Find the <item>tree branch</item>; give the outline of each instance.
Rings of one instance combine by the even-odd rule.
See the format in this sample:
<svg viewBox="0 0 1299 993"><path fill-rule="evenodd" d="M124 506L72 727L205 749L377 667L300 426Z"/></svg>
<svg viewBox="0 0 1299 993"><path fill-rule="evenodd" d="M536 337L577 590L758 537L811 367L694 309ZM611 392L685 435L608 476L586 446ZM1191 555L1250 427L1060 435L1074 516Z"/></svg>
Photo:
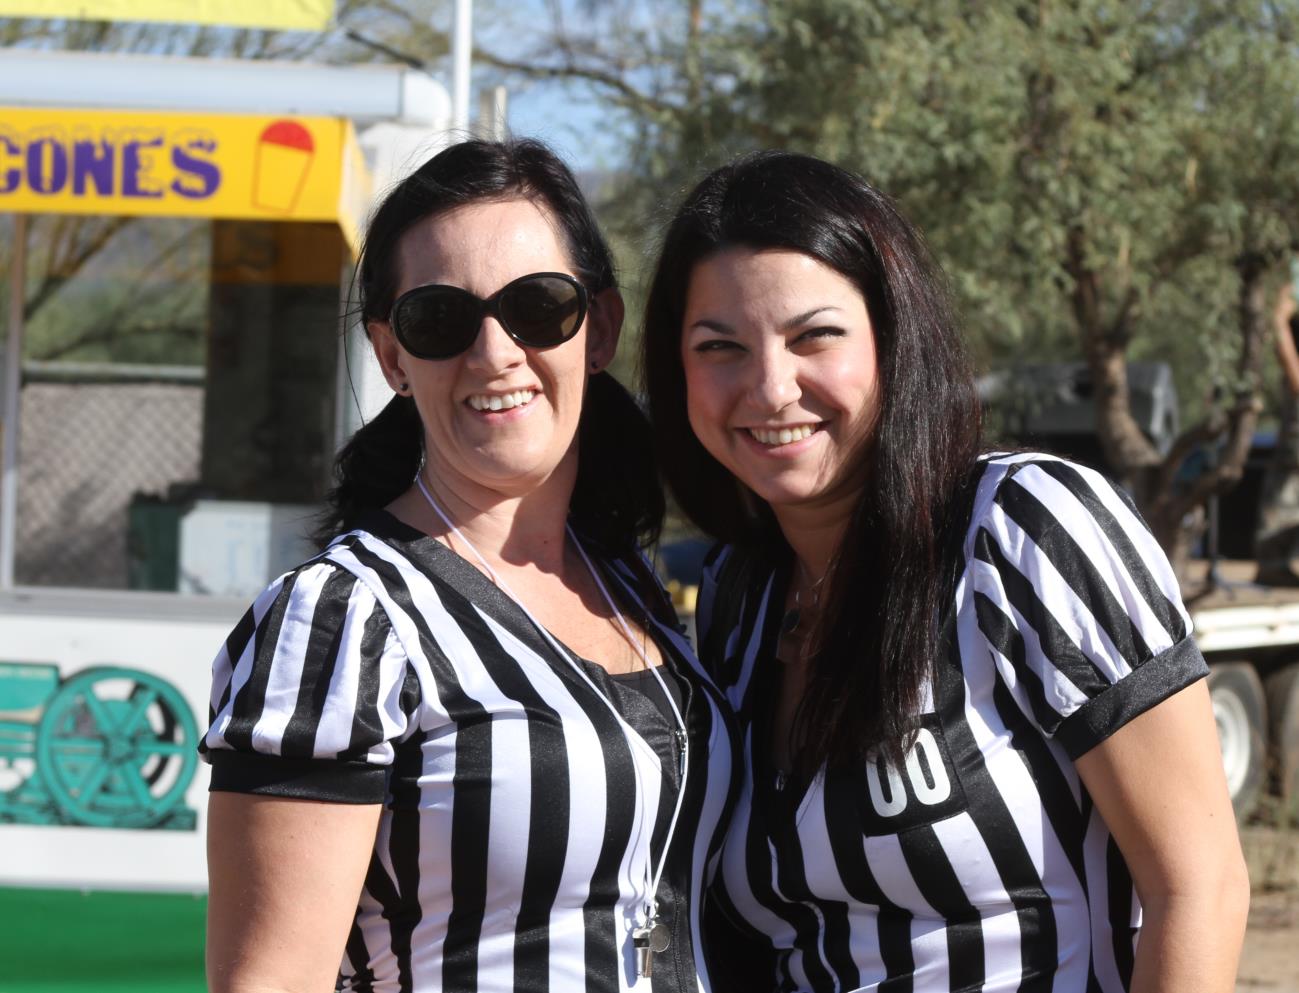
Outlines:
<svg viewBox="0 0 1299 993"><path fill-rule="evenodd" d="M112 217L96 230L93 236L73 249L67 257L52 260L35 291L25 300L24 319L29 320L59 289L67 278L76 273L111 240L114 235L136 219L131 217Z"/></svg>
<svg viewBox="0 0 1299 993"><path fill-rule="evenodd" d="M674 113L679 109L675 104L652 96L633 86L620 76L607 71L578 65L572 61L557 65L543 65L510 59L479 48L474 52L483 62L501 70L517 72L532 79L578 79L595 84L621 96L627 104L654 114Z"/></svg>

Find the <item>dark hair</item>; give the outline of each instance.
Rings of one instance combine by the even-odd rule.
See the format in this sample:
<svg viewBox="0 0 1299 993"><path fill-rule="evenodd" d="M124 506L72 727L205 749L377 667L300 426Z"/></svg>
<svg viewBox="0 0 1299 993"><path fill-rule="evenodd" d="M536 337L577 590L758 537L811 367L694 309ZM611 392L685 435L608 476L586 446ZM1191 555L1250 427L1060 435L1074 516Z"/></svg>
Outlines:
<svg viewBox="0 0 1299 993"><path fill-rule="evenodd" d="M869 479L856 501L843 542L822 588L820 619L812 632L811 678L797 719L802 771L858 760L876 745L897 756L910 740L926 679L936 661L941 622L960 558L980 437L980 415L970 367L942 276L918 232L887 197L855 174L806 155L764 151L746 156L709 174L686 198L667 230L646 304L642 368L660 461L668 484L682 510L708 534L760 554L773 546L789 555L771 511L705 450L689 427L680 346L689 280L697 263L728 247L793 250L815 258L853 282L862 293L873 326L879 366L880 408L873 431L854 461L854 471Z"/></svg>
<svg viewBox="0 0 1299 993"><path fill-rule="evenodd" d="M417 222L470 204L522 197L539 202L558 223L573 270L591 295L617 286L611 253L570 169L543 143L528 139L497 142L472 140L453 145L432 157L388 194L370 220L356 275L362 324L388 319L399 285L397 254L401 237ZM663 499L649 453L652 447L647 419L629 394L606 372L590 377L579 426L579 469L569 509L575 528L612 555L656 539L663 515ZM423 429L413 399L396 395L376 417L359 429L336 457L333 486L316 534L322 544L339 531L351 529L364 512L385 506L410 487L422 459Z"/></svg>

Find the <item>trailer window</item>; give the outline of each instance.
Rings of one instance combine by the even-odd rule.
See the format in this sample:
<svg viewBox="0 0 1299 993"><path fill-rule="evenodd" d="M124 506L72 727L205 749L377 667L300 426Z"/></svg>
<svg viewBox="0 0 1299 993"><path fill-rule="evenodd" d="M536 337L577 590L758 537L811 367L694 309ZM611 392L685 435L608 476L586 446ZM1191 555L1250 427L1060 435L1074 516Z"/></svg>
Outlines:
<svg viewBox="0 0 1299 993"><path fill-rule="evenodd" d="M30 219L20 394L15 579L16 584L246 596L311 549L304 537L324 489L334 448L341 237L331 225L165 219L43 216Z"/></svg>

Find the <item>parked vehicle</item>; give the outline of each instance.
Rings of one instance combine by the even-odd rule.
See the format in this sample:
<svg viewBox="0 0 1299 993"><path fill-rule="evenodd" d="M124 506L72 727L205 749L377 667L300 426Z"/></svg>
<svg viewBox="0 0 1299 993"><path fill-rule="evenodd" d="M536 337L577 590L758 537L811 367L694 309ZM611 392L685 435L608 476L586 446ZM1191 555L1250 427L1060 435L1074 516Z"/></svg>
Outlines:
<svg viewBox="0 0 1299 993"><path fill-rule="evenodd" d="M1209 685L1229 787L1238 819L1248 818L1270 792L1294 815L1299 813L1299 588L1271 587L1254 583L1253 539L1262 493L1262 477L1271 456L1275 436L1260 432L1248 458L1243 479L1234 489L1210 502L1210 527L1200 554L1184 584L1183 595L1194 622L1197 642L1210 666ZM1096 434L1090 372L1083 363L1053 363L1007 369L981 380L979 388L1001 441L1048 450L1107 470ZM1133 415L1157 449L1166 453L1178 433L1178 404L1170 370L1164 363L1132 363L1129 368Z"/></svg>

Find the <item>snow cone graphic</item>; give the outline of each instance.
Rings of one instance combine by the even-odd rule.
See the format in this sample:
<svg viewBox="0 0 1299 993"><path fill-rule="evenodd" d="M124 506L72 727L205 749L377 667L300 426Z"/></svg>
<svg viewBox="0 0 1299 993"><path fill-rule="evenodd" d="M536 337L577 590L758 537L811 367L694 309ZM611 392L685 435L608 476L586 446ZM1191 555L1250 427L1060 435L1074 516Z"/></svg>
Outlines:
<svg viewBox="0 0 1299 993"><path fill-rule="evenodd" d="M314 154L314 143L310 132L300 123L290 120L278 120L267 126L258 138L254 168L252 200L254 207L284 213L293 211L304 186Z"/></svg>

